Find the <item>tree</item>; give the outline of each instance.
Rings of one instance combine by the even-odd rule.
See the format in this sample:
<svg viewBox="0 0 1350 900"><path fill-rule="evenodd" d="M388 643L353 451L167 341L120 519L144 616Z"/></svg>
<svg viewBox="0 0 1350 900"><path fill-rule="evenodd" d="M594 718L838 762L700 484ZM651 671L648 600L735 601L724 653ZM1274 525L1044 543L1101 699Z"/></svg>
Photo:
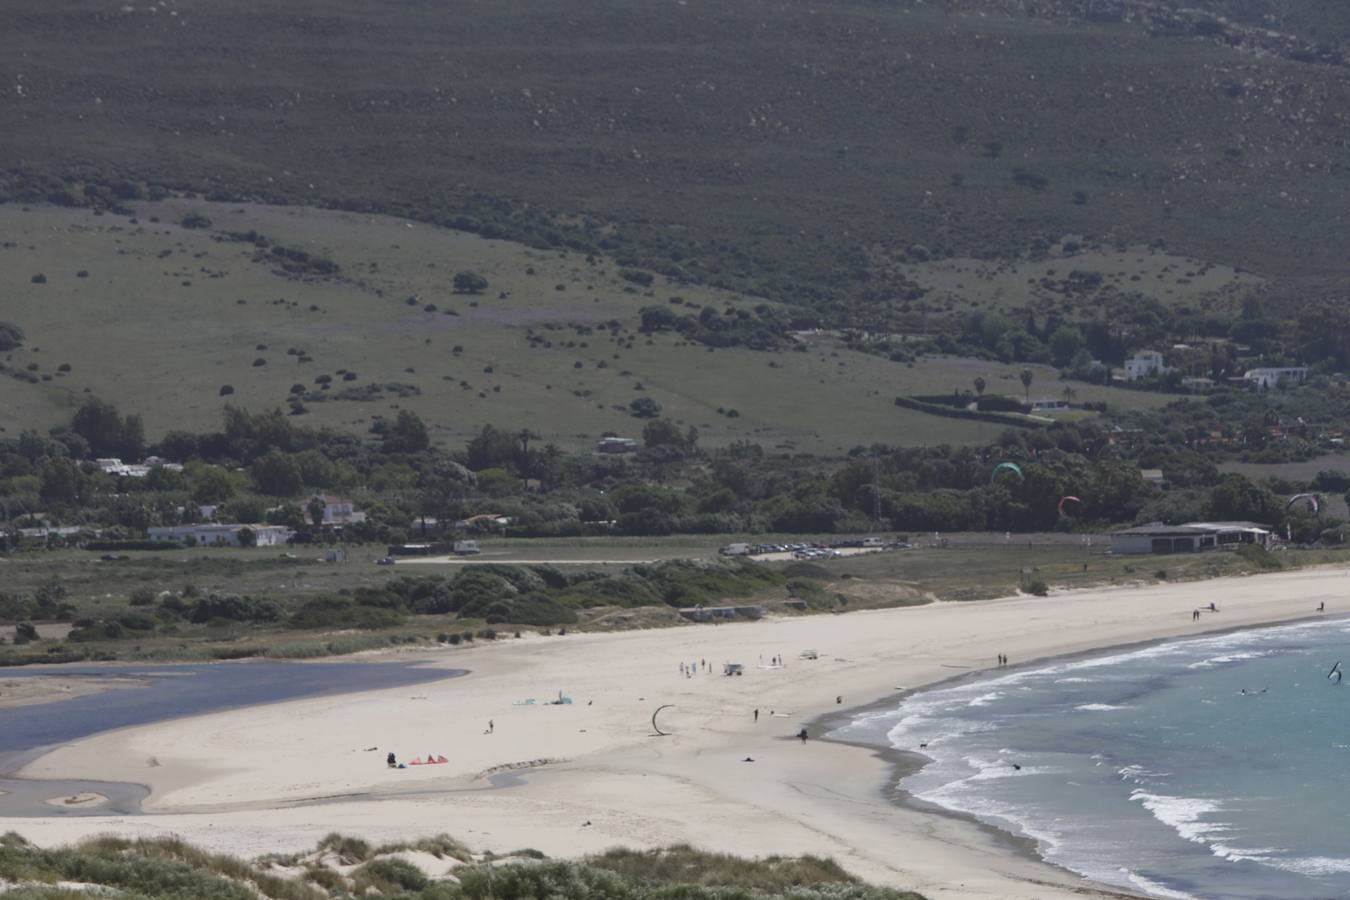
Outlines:
<svg viewBox="0 0 1350 900"><path fill-rule="evenodd" d="M291 456L273 448L253 463L251 472L261 492L270 496L284 497L293 496L300 493L303 488L303 481L299 467Z"/></svg>
<svg viewBox="0 0 1350 900"><path fill-rule="evenodd" d="M453 277L453 288L456 293L467 294L480 294L488 288L489 284L488 280L477 272L469 271L459 271Z"/></svg>
<svg viewBox="0 0 1350 900"><path fill-rule="evenodd" d="M1049 340L1052 357L1056 366L1064 367L1070 364L1076 353L1084 347L1084 338L1078 328L1064 324L1054 331Z"/></svg>
<svg viewBox="0 0 1350 900"><path fill-rule="evenodd" d="M685 437L676 424L667 419L656 419L647 423L643 429L643 435L644 445L648 448L667 446L681 448L685 447Z"/></svg>
<svg viewBox="0 0 1350 900"><path fill-rule="evenodd" d="M222 468L214 466L203 467L192 473L192 499L199 504L218 504L230 499L237 492L237 483L229 472Z"/></svg>
<svg viewBox="0 0 1350 900"><path fill-rule="evenodd" d="M394 424L385 432L384 447L389 452L412 453L424 451L430 446L430 437L425 423L414 413L408 410L401 410Z"/></svg>
<svg viewBox="0 0 1350 900"><path fill-rule="evenodd" d="M90 479L75 462L64 458L50 458L42 466L39 494L42 499L50 503L69 505L83 504L88 498L90 493Z"/></svg>
<svg viewBox="0 0 1350 900"><path fill-rule="evenodd" d="M648 397L640 397L630 402L629 406L632 416L640 418L655 418L661 414L661 405L653 399Z"/></svg>
<svg viewBox="0 0 1350 900"><path fill-rule="evenodd" d="M513 434L505 430L486 424L477 436L469 441L467 448L467 463L470 469L476 471L515 462L518 451L516 440Z"/></svg>
<svg viewBox="0 0 1350 900"><path fill-rule="evenodd" d="M1029 406L1029 390L1033 380L1033 372L1029 369L1023 369L1020 375L1020 380L1024 387L1026 401Z"/></svg>
<svg viewBox="0 0 1350 900"><path fill-rule="evenodd" d="M76 411L71 423L71 429L87 441L94 456L118 457L130 460L137 460L144 456L145 449L144 428L141 418L133 414L123 418L114 406L96 398L90 398Z"/></svg>
<svg viewBox="0 0 1350 900"><path fill-rule="evenodd" d="M977 376L973 382L977 395L978 396L982 396L987 386L986 380L981 376Z"/></svg>
<svg viewBox="0 0 1350 900"><path fill-rule="evenodd" d="M306 510L313 525L320 526L323 524L326 504L322 498L316 495L309 500L306 506Z"/></svg>

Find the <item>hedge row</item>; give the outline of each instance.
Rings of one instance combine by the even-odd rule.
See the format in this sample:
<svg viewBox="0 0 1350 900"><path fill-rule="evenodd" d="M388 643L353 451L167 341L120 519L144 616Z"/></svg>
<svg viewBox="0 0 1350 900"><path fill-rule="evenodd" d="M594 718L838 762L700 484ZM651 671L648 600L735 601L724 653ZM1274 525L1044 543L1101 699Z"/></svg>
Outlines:
<svg viewBox="0 0 1350 900"><path fill-rule="evenodd" d="M183 549L184 545L180 543L168 541L134 540L106 540L104 541L91 541L84 544L84 549L92 551L110 551L139 550L162 551Z"/></svg>
<svg viewBox="0 0 1350 900"><path fill-rule="evenodd" d="M1046 423L1015 414L979 411L974 411L949 405L928 402L910 397L896 396L895 401L896 406L940 416L997 423L1014 427L1031 428L1043 427Z"/></svg>

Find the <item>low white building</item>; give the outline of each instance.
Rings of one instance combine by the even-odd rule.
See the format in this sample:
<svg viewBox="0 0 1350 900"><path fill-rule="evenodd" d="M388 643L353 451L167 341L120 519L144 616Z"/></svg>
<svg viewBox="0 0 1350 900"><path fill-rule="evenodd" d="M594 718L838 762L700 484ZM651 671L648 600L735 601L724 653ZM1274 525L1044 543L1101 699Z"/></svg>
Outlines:
<svg viewBox="0 0 1350 900"><path fill-rule="evenodd" d="M1131 358L1125 361L1123 373L1123 381L1132 382L1166 374L1172 370L1165 365L1163 354L1159 351L1147 350L1138 352Z"/></svg>
<svg viewBox="0 0 1350 900"><path fill-rule="evenodd" d="M95 463L103 473L122 477L144 478L155 468L161 467L171 471L183 471L183 465L176 463L168 462L158 457L151 456L145 459L142 463L136 464L124 463L120 458L96 458Z"/></svg>
<svg viewBox="0 0 1350 900"><path fill-rule="evenodd" d="M286 544L294 535L294 531L286 527L261 524L222 523L156 527L148 528L149 539L195 544L201 546L243 546L240 535L246 531L251 532L254 538L253 544L257 546L274 546Z"/></svg>
<svg viewBox="0 0 1350 900"><path fill-rule="evenodd" d="M1282 381L1288 384L1300 385L1307 381L1309 370L1308 367L1281 367L1257 368L1246 371L1242 379L1254 387L1266 389L1273 388L1279 385Z"/></svg>
<svg viewBox="0 0 1350 900"><path fill-rule="evenodd" d="M1274 542L1274 536L1271 531L1251 522L1193 522L1175 526L1168 526L1157 523L1116 531L1110 535L1112 554L1168 554L1237 547L1243 544L1254 544L1267 548Z"/></svg>
<svg viewBox="0 0 1350 900"><path fill-rule="evenodd" d="M352 500L333 495L325 495L318 498L324 505L323 516L323 524L327 525L350 524L357 524L365 522L367 518L367 513L356 511Z"/></svg>

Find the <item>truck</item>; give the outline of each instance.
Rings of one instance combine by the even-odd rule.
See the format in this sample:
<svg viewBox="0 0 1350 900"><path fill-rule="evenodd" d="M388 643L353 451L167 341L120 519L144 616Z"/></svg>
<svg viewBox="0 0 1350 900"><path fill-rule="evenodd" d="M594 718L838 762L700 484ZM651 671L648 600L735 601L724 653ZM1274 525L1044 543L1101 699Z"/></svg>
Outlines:
<svg viewBox="0 0 1350 900"><path fill-rule="evenodd" d="M733 543L723 546L719 551L720 555L729 557L736 556L745 556L750 555L750 545L747 543Z"/></svg>
<svg viewBox="0 0 1350 900"><path fill-rule="evenodd" d="M453 554L461 556L476 555L480 553L481 549L477 540L456 540L453 545Z"/></svg>

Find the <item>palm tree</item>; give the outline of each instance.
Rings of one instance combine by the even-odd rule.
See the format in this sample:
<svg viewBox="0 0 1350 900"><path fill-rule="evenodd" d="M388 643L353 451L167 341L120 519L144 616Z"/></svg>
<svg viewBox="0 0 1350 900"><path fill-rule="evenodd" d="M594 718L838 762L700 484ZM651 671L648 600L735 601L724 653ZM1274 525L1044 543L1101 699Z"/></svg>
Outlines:
<svg viewBox="0 0 1350 900"><path fill-rule="evenodd" d="M1023 369L1020 375L1020 380L1024 387L1026 401L1029 406L1029 390L1033 380L1033 372L1029 369Z"/></svg>

